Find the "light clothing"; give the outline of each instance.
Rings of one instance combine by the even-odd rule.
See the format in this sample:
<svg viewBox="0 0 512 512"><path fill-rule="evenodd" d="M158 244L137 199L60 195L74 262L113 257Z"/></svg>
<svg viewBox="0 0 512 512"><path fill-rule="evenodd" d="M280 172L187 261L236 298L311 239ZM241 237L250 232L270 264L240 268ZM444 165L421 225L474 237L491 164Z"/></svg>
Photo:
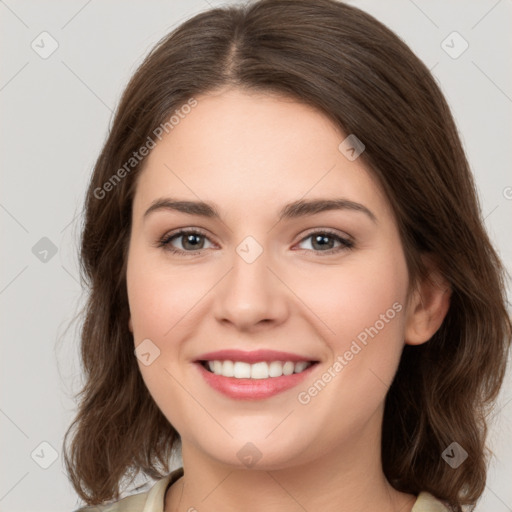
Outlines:
<svg viewBox="0 0 512 512"><path fill-rule="evenodd" d="M167 489L183 475L183 468L178 468L166 477L156 482L149 491L126 497L110 505L91 506L78 509L73 512L164 512L164 500ZM449 509L432 495L426 492L421 492L418 496L411 512L449 512Z"/></svg>

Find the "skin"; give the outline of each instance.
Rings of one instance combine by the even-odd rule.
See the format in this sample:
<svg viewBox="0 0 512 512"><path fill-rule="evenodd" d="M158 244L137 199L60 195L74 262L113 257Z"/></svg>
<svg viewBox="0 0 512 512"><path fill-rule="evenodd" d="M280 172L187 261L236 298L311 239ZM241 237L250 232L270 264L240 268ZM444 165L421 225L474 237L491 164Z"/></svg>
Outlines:
<svg viewBox="0 0 512 512"><path fill-rule="evenodd" d="M397 368L404 344L426 343L441 325L450 303L443 280L425 279L410 295L408 270L396 223L389 202L360 158L350 162L337 148L345 136L319 111L280 95L226 89L197 97L198 105L155 146L145 163L134 198L127 272L130 324L136 347L148 337L161 353L148 367L138 361L142 376L158 407L181 435L184 475L166 493L165 511L261 511L411 511L416 496L395 491L384 478L380 457L381 425L385 396ZM320 362L305 383L265 400L234 400L218 393L204 381L193 362L202 353L227 348L280 350L306 355ZM296 399L348 350L358 334L374 324L397 302L403 307L307 405ZM285 204L299 199L342 198L364 205L375 214L376 222L358 210L335 210L279 222L278 212ZM164 209L143 216L154 200L168 197L214 202L222 217L218 220ZM331 228L341 237L351 236L355 246L326 256L312 234ZM201 254L182 237L175 238L171 246L188 252L180 256L157 244L164 235L188 227L202 229L207 235L198 239ZM253 236L264 252L250 264L235 251L247 236ZM261 452L261 459L249 469L236 455L250 441ZM328 248L341 247L333 237ZM434 276L436 267L426 260Z"/></svg>

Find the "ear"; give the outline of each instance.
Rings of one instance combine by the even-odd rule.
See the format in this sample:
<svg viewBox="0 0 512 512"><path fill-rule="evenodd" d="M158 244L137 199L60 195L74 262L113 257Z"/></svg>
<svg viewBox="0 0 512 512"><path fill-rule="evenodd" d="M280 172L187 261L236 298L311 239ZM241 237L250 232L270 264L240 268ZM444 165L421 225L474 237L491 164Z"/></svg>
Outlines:
<svg viewBox="0 0 512 512"><path fill-rule="evenodd" d="M449 309L451 293L451 288L448 282L441 274L433 258L424 256L423 260L427 270L427 275L420 280L411 295L407 309L404 339L406 344L413 345L418 345L427 342L435 333L440 327Z"/></svg>

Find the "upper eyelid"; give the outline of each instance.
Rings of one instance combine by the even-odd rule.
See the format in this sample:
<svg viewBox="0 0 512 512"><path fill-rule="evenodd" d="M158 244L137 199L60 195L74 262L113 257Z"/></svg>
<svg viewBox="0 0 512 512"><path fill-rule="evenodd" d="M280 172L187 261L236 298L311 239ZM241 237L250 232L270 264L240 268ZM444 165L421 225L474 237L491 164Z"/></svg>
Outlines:
<svg viewBox="0 0 512 512"><path fill-rule="evenodd" d="M196 233L201 235L211 240L210 236L207 232L200 228L179 228L181 229L174 230L169 232L165 234L160 238L164 239L168 239L185 235L190 233L194 234Z"/></svg>

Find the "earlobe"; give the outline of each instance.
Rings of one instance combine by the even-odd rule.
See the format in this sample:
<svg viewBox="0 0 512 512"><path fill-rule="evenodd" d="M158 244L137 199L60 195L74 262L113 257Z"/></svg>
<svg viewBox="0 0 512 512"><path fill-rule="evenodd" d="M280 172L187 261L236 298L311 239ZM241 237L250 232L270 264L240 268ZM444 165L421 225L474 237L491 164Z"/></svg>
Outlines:
<svg viewBox="0 0 512 512"><path fill-rule="evenodd" d="M418 345L427 342L441 326L450 307L451 288L448 282L441 274L430 260L427 265L428 275L419 282L417 287L414 291L409 302L404 337L406 344L413 345Z"/></svg>

